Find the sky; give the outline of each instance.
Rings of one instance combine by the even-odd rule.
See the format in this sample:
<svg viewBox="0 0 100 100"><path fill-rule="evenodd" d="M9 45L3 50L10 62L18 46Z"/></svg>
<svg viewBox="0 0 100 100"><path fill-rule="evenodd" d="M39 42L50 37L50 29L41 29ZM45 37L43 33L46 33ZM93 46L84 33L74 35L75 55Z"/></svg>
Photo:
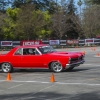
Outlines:
<svg viewBox="0 0 100 100"><path fill-rule="evenodd" d="M79 0L75 0L75 4L77 8L78 13L80 13L80 6L77 4ZM84 8L85 4L84 5L84 0L80 0L82 1L81 10L82 13L82 9Z"/></svg>
<svg viewBox="0 0 100 100"><path fill-rule="evenodd" d="M77 8L77 12L79 15L80 11L80 6L77 4L79 0L74 0L75 6ZM80 0L82 1L81 10L82 13L82 9L84 8L85 4L84 5L84 0ZM58 1L56 2L61 2L61 0L55 0L55 2ZM69 0L64 0L67 2L68 1L69 3Z"/></svg>

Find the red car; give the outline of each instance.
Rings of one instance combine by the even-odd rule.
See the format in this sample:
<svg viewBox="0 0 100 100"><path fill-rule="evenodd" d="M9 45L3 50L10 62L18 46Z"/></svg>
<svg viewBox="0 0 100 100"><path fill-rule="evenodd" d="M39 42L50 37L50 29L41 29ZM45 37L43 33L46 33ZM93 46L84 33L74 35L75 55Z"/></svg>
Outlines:
<svg viewBox="0 0 100 100"><path fill-rule="evenodd" d="M15 47L6 54L1 54L0 57L0 68L1 68L3 72L12 72L14 68L15 69L30 69L34 68L39 69L49 69L55 72L60 72L65 69L70 70L72 70L74 67L79 66L79 65L84 63L85 62L84 58L84 54L81 52L59 52L54 49L53 48L52 46L48 45L36 45L32 46L21 46Z"/></svg>

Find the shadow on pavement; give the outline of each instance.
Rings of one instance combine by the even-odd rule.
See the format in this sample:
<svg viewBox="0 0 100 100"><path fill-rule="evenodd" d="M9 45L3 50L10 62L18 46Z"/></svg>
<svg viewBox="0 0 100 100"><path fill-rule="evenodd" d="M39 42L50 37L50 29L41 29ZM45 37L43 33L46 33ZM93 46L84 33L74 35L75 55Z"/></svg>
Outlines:
<svg viewBox="0 0 100 100"><path fill-rule="evenodd" d="M35 73L39 72L40 73L45 73L43 72L48 73L50 73L48 72L52 73L54 72L48 69L14 69L12 73L30 73L34 72ZM76 72L88 70L90 69L86 68L82 69L84 68L80 69L76 69L68 70L64 70L61 72L59 73L68 72ZM0 73L3 73L1 70Z"/></svg>
<svg viewBox="0 0 100 100"><path fill-rule="evenodd" d="M63 94L52 92L43 92L33 93L35 92L27 93L22 93L21 95L19 91L19 94L6 94L0 95L0 99L3 100L100 100L100 95L98 93L100 92L94 92L84 93L70 94L65 93L67 94L65 94L61 93Z"/></svg>

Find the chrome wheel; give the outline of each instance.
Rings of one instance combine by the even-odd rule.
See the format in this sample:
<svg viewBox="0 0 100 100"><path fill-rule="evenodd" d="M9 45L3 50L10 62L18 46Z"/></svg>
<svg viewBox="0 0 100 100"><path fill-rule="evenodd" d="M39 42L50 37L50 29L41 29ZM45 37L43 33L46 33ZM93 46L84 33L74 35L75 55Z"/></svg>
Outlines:
<svg viewBox="0 0 100 100"><path fill-rule="evenodd" d="M62 65L58 62L53 62L51 65L51 69L55 72L61 72L62 70Z"/></svg>
<svg viewBox="0 0 100 100"><path fill-rule="evenodd" d="M3 63L1 66L2 71L8 73L6 72L11 72L12 71L12 67L11 64L7 63Z"/></svg>

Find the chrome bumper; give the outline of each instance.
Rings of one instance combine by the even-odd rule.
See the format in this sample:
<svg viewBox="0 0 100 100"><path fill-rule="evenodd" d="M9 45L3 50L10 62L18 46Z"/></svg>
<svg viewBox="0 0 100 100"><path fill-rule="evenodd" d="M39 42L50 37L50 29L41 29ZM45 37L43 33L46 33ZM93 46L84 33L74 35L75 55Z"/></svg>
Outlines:
<svg viewBox="0 0 100 100"><path fill-rule="evenodd" d="M70 64L66 64L66 69L71 67L75 67L79 66L79 65L84 63L86 61L84 60L74 63Z"/></svg>

